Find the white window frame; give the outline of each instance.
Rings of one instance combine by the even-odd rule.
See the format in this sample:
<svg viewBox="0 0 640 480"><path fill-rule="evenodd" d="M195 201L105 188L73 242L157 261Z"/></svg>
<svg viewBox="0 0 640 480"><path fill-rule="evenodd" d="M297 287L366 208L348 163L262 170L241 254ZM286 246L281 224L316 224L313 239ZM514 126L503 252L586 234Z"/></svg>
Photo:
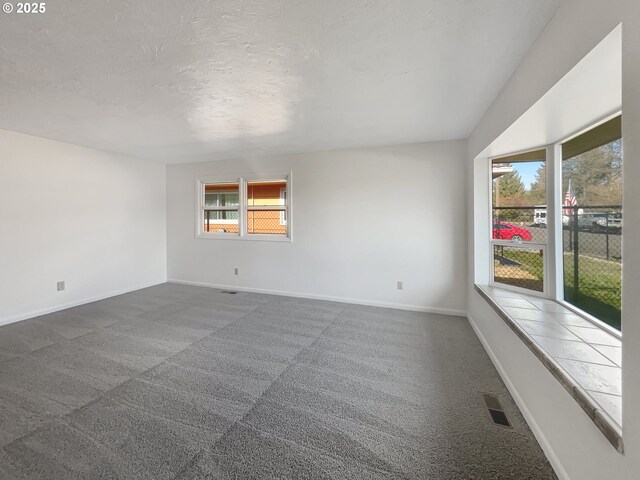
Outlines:
<svg viewBox="0 0 640 480"><path fill-rule="evenodd" d="M280 191L280 205L286 205L287 193L287 189L285 188L281 188ZM282 210L280 213L280 225L287 225L287 214L286 210Z"/></svg>
<svg viewBox="0 0 640 480"><path fill-rule="evenodd" d="M229 207L230 206L223 206L219 205L214 207L203 207L203 211L207 210L224 211L238 211L238 215L240 215L239 204L237 207L233 206ZM216 219L214 224L227 225L234 225L239 222L235 220L225 219ZM228 190L226 191L217 191L216 193L226 194L231 193L237 193L233 190ZM206 191L204 194L206 195ZM239 189L238 192L239 195Z"/></svg>
<svg viewBox="0 0 640 480"><path fill-rule="evenodd" d="M592 130L605 123L619 116L622 116L622 110L620 109L611 113L566 137L554 143L554 163L552 177L550 180L547 174L547 186L551 179L557 179L553 186L553 195L555 203L553 223L554 221L554 231L558 231L562 232L563 227L562 210L564 198L564 193L562 187L562 145L572 139ZM562 235L555 235L554 238L556 242L554 260L555 274L557 282L553 294L551 298L569 310L577 314L604 330L620 339L622 338L622 332L614 328L603 321L565 300L564 296L563 239ZM623 176L624 174L624 153L623 155ZM622 202L622 207L624 211L624 202ZM620 234L624 236L624 229Z"/></svg>
<svg viewBox="0 0 640 480"><path fill-rule="evenodd" d="M292 242L292 171L281 173L254 173L242 175L229 175L225 176L213 175L199 176L195 178L196 188L196 208L195 237L199 239L214 239L287 242ZM238 211L238 232L205 232L204 227L204 211L210 207L204 208L205 195L205 184L224 184L239 184L239 206L227 209ZM254 234L248 233L247 224L247 212L252 210L281 210L286 216L286 234ZM286 203L281 192L280 197L280 205L268 206L249 206L247 196L249 182L267 182L270 181L286 181L285 195ZM234 220L217 220L216 223L223 224L236 224ZM218 209L223 210L227 208L221 207Z"/></svg>
<svg viewBox="0 0 640 480"><path fill-rule="evenodd" d="M537 242L515 241L511 240L493 239L493 203L492 196L490 193L489 200L489 259L490 263L489 268L489 285L495 287L544 298L548 297L550 292L549 272L551 264L548 253L548 246L550 237L550 233L548 229L545 230L546 236L546 242L542 243ZM495 271L494 246L506 246L525 249L542 250L543 260L543 291L541 292L511 285L495 282ZM489 158L488 171L489 192L492 192L493 186L493 181L492 172L494 160L498 160L505 157L518 155L541 150L546 150L545 160L547 172L549 168L549 146L539 146L537 147ZM547 175L547 190L549 185L549 175ZM532 209L537 208L532 205Z"/></svg>
<svg viewBox="0 0 640 480"><path fill-rule="evenodd" d="M622 338L621 332L599 319L568 302L564 298L564 273L563 264L564 258L562 210L564 195L562 188L562 144L597 127L602 124L622 114L620 109L592 123L569 136L558 140L548 145L500 155L488 158L488 171L489 200L488 204L489 214L489 285L503 289L552 300L618 338ZM493 160L543 149L543 147L546 151L547 225L546 232L546 243L518 242L503 240L493 240L492 166ZM494 281L494 245L507 245L512 247L539 248L543 250L543 266L544 284L543 293L519 287L499 283Z"/></svg>

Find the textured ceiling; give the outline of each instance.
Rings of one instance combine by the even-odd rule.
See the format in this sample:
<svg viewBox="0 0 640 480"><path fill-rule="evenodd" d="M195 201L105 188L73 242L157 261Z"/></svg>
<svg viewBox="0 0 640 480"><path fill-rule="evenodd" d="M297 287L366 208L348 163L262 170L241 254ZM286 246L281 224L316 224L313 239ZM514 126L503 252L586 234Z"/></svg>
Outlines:
<svg viewBox="0 0 640 480"><path fill-rule="evenodd" d="M103 0L99 2L48 1L46 14L0 14L0 128L134 156L172 163L439 140L467 137L558 6L559 0L201 0Z"/></svg>

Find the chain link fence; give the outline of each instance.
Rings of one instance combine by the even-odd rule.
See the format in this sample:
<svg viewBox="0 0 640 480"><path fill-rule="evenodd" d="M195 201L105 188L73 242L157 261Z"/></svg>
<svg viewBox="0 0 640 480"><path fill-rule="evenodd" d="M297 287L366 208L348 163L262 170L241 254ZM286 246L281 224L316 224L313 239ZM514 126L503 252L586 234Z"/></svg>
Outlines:
<svg viewBox="0 0 640 480"><path fill-rule="evenodd" d="M251 210L247 212L247 233L252 234L278 234L283 235L287 233L286 211L282 210L259 210L253 211Z"/></svg>
<svg viewBox="0 0 640 480"><path fill-rule="evenodd" d="M271 210L262 209L260 210L251 210L247 211L246 226L248 234L262 234L287 235L287 230L286 211L281 209ZM213 209L204 211L204 232L227 233L238 233L239 229L238 218L239 214L238 210L216 210Z"/></svg>
<svg viewBox="0 0 640 480"><path fill-rule="evenodd" d="M204 211L204 232L229 233L238 233L238 210L224 210L208 209Z"/></svg>
<svg viewBox="0 0 640 480"><path fill-rule="evenodd" d="M543 250L533 248L519 247L513 247L501 245L494 245L494 282L518 287L539 292L544 292L544 265Z"/></svg>
<svg viewBox="0 0 640 480"><path fill-rule="evenodd" d="M562 222L564 291L565 300L614 327L619 329L621 320L622 209L620 205L599 205L563 207ZM544 291L544 268L543 249L534 244L547 245L547 228L546 206L535 207L494 207L492 239L514 242L508 245L494 245L494 282L501 283L540 292Z"/></svg>
<svg viewBox="0 0 640 480"><path fill-rule="evenodd" d="M540 215L545 211L544 208L531 207L495 207L493 211L492 239L496 240L510 241L514 244L506 245L494 245L493 252L494 263L493 268L495 282L540 292L544 292L544 249L539 246L546 244L546 215ZM530 246L526 244L535 244Z"/></svg>
<svg viewBox="0 0 640 480"><path fill-rule="evenodd" d="M565 300L619 330L621 325L622 263L622 209L620 205L586 206L563 207L563 224L564 288Z"/></svg>

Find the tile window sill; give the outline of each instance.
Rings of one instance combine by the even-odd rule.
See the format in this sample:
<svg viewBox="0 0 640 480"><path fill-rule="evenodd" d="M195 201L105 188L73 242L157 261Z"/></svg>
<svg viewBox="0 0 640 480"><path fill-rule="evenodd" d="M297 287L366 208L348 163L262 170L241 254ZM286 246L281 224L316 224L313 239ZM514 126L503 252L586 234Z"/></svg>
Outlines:
<svg viewBox="0 0 640 480"><path fill-rule="evenodd" d="M620 454L623 450L621 422L621 340L555 302L494 287L475 285L475 289L489 304L573 397Z"/></svg>

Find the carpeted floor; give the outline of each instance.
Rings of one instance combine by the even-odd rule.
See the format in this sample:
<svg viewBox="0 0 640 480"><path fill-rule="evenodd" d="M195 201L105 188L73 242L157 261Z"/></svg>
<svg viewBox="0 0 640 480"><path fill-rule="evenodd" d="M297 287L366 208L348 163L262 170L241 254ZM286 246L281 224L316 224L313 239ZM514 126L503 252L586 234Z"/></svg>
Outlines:
<svg viewBox="0 0 640 480"><path fill-rule="evenodd" d="M461 318L310 300L243 293L232 295L210 289L172 284L166 284L0 328L0 478L13 479L259 479L280 478L303 479L553 479L552 470L467 321ZM491 423L481 393L497 393L514 428L509 430Z"/></svg>

